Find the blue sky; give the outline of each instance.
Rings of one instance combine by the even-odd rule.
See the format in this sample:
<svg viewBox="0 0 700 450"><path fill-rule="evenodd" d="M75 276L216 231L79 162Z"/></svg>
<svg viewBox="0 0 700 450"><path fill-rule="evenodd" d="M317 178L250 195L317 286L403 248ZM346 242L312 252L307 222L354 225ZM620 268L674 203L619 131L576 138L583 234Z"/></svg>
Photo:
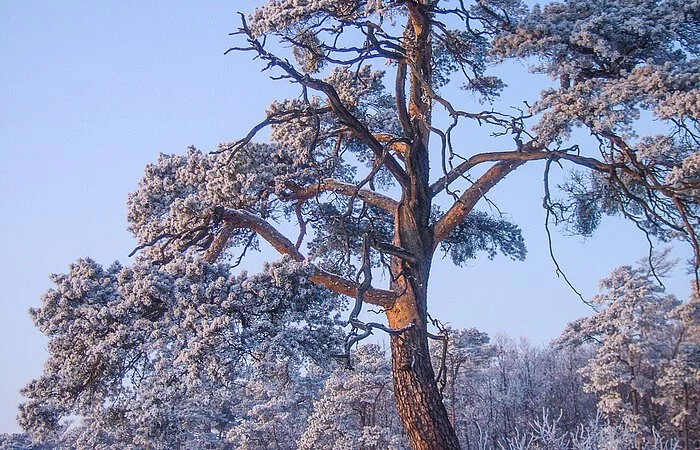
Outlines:
<svg viewBox="0 0 700 450"><path fill-rule="evenodd" d="M145 164L155 160L158 153L183 153L188 145L211 151L218 142L236 140L264 116L264 109L272 99L296 95L287 82L273 82L259 72L261 65L244 54L224 56L223 52L235 42L227 35L237 27L237 9L250 9L253 2L189 2L183 1L63 2L7 1L0 3L0 145L0 232L5 239L0 267L1 298L0 337L0 432L18 431L15 419L20 387L41 372L47 342L33 326L26 310L39 305L42 292L50 287L49 273L65 272L71 261L88 255L105 265L116 259L126 263L134 242L125 229L126 194L134 189ZM457 268L437 259L429 292L433 315L458 327L475 326L490 333L503 332L543 343L556 336L566 322L588 312L586 308L556 274L546 245L541 204L541 166L531 166L512 174L491 196L509 217L522 225L529 252L527 262L514 262L501 258L476 260L464 268ZM645 255L645 239L633 226L609 219L592 240L555 234L557 255L575 284L587 296L595 294L597 281L619 265L632 262ZM681 275L668 286L682 297L688 290ZM515 82L512 99L522 97Z"/></svg>

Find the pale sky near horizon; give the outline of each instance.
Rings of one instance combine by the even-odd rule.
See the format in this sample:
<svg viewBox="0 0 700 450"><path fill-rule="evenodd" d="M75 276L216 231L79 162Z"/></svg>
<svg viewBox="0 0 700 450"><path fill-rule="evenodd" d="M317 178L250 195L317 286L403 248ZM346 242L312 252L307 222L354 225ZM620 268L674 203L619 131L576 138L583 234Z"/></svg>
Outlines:
<svg viewBox="0 0 700 450"><path fill-rule="evenodd" d="M219 142L236 140L264 116L265 107L275 98L296 95L286 82L272 82L248 54L222 55L235 42L227 35L238 26L237 10L249 11L256 2L216 1L191 2L183 1L61 2L7 1L0 3L0 134L0 232L5 239L0 270L2 289L0 323L0 433L20 431L15 420L20 388L42 371L46 340L32 325L27 308L39 306L42 292L51 287L48 274L64 272L75 259L89 256L106 265L117 258L127 264L134 242L126 230L126 193L133 191L145 165L155 160L158 153L183 153L189 144L208 152ZM481 258L459 269L438 258L431 279L432 315L457 327L476 327L484 331L527 337L539 345L557 336L565 323L589 311L562 280L558 279L548 253L543 225L541 166L534 164L511 175L491 196L508 217L522 225L529 253L526 262ZM646 254L645 237L632 225L608 218L594 238L587 240L555 233L555 249L563 268L587 298L596 293L596 282L618 265L632 263ZM683 274L668 282L669 289L683 299L688 291ZM519 98L516 84L513 98Z"/></svg>

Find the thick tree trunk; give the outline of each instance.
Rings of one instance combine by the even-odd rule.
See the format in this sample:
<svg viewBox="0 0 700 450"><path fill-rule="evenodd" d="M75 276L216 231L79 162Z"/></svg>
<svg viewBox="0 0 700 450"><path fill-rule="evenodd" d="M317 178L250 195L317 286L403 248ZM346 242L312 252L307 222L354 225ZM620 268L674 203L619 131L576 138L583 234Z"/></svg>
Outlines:
<svg viewBox="0 0 700 450"><path fill-rule="evenodd" d="M430 168L428 151L430 134L431 102L426 99L425 84L430 85L432 74L431 25L431 0L418 0L406 3L409 19L404 34L404 41L410 88L406 99L404 89L406 72L400 68L397 73L397 98L399 117L408 145L403 155L407 181L403 186L402 198L395 213L394 235L393 244L407 251L413 257L409 259L393 256L391 262L391 290L399 296L386 312L389 325L394 329L406 330L391 337L392 371L396 406L413 450L444 450L459 449L459 444L438 388L430 358L427 329L427 287L434 246L430 218L432 198L429 181Z"/></svg>
<svg viewBox="0 0 700 450"><path fill-rule="evenodd" d="M423 449L440 450L459 449L459 444L437 384L430 357L427 330L427 287L432 251L432 237L428 227L416 227L429 204L417 201L412 208L400 207L397 216L395 243L404 247L416 256L416 261L410 262L394 257L392 261L392 291L401 293L391 308L387 309L386 313L389 324L393 329L407 329L401 333L391 337L392 363L392 374L397 411L402 421L412 448L416 450Z"/></svg>
<svg viewBox="0 0 700 450"><path fill-rule="evenodd" d="M403 423L412 448L437 450L458 449L459 445L441 396L436 384L433 369L430 362L428 347L425 335L419 328L413 328L399 336L394 336L391 341L392 359L392 369L396 406Z"/></svg>

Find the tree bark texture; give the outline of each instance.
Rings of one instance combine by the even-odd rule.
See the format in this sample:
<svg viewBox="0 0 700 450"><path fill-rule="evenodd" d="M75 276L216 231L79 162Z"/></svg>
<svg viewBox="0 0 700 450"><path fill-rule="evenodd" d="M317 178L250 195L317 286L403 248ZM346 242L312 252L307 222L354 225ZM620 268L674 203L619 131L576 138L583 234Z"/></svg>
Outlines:
<svg viewBox="0 0 700 450"><path fill-rule="evenodd" d="M396 257L392 257L391 272L392 277L391 290L398 295L392 306L386 310L389 326L394 329L407 329L400 334L392 335L391 341L393 382L397 410L413 449L418 450L436 450L459 449L459 444L437 384L430 357L427 329L427 288L433 250L432 230L428 225L430 206L430 200L424 193L409 189L405 193L396 215L394 244L405 249L414 256L412 261ZM426 153L419 143L414 149L417 154ZM419 164L415 164L418 171L425 170Z"/></svg>
<svg viewBox="0 0 700 450"><path fill-rule="evenodd" d="M385 311L390 328L406 330L391 337L392 373L397 411L402 421L412 448L416 450L442 450L459 449L459 444L438 388L430 357L427 328L427 286L434 247L433 232L430 220L432 193L429 181L429 147L431 104L425 100L423 83L431 83L431 53L429 8L421 1L408 4L409 19L404 35L406 50L408 73L401 68L397 74L397 102L405 138L410 142L403 156L408 181L403 188L402 197L395 214L393 245L410 252L412 261L394 256L391 262L391 289L397 296L392 306ZM408 78L410 89L404 99L404 81Z"/></svg>
<svg viewBox="0 0 700 450"><path fill-rule="evenodd" d="M392 359L392 371L396 406L413 449L432 450L459 449L459 444L435 381L435 376L431 365L425 332L416 326L398 336L393 336L391 341Z"/></svg>
<svg viewBox="0 0 700 450"><path fill-rule="evenodd" d="M442 400L442 396L438 388L430 357L427 330L427 286L430 258L418 259L417 267L412 267L404 262L396 261L396 268L402 272L393 271L396 276L392 287L403 293L386 312L389 325L395 329L401 329L414 324L404 332L391 337L391 362L396 408L406 431L411 447L416 450L443 450L459 448L459 443ZM416 247L420 245L421 239L414 235L412 241Z"/></svg>
<svg viewBox="0 0 700 450"><path fill-rule="evenodd" d="M416 450L436 450L459 449L459 444L440 393L430 358L427 329L427 289L432 253L432 239L429 227L415 227L422 216L419 206L430 207L420 202L406 202L414 204L413 208L400 207L396 225L395 243L408 250L416 256L414 263L395 257L392 261L392 291L399 294L392 307L386 310L388 322L392 329L402 329L414 325L391 339L392 373L397 411L402 421L412 448Z"/></svg>

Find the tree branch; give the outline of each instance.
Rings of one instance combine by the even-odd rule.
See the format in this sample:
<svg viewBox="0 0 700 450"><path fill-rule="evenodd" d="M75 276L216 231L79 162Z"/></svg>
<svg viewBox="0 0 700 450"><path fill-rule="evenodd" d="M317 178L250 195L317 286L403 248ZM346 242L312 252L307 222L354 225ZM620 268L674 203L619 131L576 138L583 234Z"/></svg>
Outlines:
<svg viewBox="0 0 700 450"><path fill-rule="evenodd" d="M234 229L243 228L253 231L268 242L271 246L281 254L289 256L293 259L300 262L306 259L293 243L266 221L244 210L234 209L215 208L214 217L219 220L224 222L224 227L214 240L204 258L210 262L215 261L222 253ZM334 274L313 266L313 273L308 279L316 284L321 285L334 292L351 297L356 297L359 287L356 283ZM370 304L384 308L388 308L392 306L396 296L394 292L380 289L370 288L364 294L364 301Z"/></svg>
<svg viewBox="0 0 700 450"><path fill-rule="evenodd" d="M493 152L475 155L455 168L431 186L432 194L436 195L449 183L477 164L490 161L499 161L461 195L459 199L441 219L434 225L434 245L438 245L471 211L477 202L497 183L513 170L528 161L537 160L550 160L554 161L562 159L601 172L611 173L616 169L626 170L626 166L619 164L610 164L602 162L594 158L586 157L561 151L552 151L535 150L529 151ZM528 143L528 147L534 144Z"/></svg>
<svg viewBox="0 0 700 450"><path fill-rule="evenodd" d="M383 209L393 214L398 210L398 202L389 197L374 191L359 188L355 184L346 183L330 178L326 178L312 185L303 188L290 183L286 185L293 193L292 197L301 200L305 200L313 197L323 192L333 192L357 198L369 204Z"/></svg>
<svg viewBox="0 0 700 450"><path fill-rule="evenodd" d="M233 152L250 143L255 136L262 130L267 127L274 124L281 124L293 118L306 117L310 117L329 112L332 110L328 107L313 109L314 108L302 109L297 109L281 111L268 115L265 119L253 127L244 138L210 153L217 154L227 151Z"/></svg>
<svg viewBox="0 0 700 450"><path fill-rule="evenodd" d="M308 279L316 284L321 285L334 292L340 294L355 298L358 292L358 285L354 282L316 267L314 265L314 272ZM396 294L392 291L373 288L369 288L364 294L363 298L364 302L387 309L392 307L396 298Z"/></svg>
<svg viewBox="0 0 700 450"><path fill-rule="evenodd" d="M494 162L517 161L524 162L536 160L565 160L601 172L609 172L616 169L620 169L634 175L638 179L638 174L628 168L623 164L617 164L606 163L594 158L579 155L557 150L554 151L538 149L533 142L524 145L522 150L516 151L487 152L474 155L451 170L444 176L431 185L432 196L436 195L448 185L457 179L469 170L478 165L485 162Z"/></svg>
<svg viewBox="0 0 700 450"><path fill-rule="evenodd" d="M479 200L495 185L511 172L525 162L517 160L512 161L506 160L499 162L493 166L485 173L469 188L461 195L459 199L434 225L434 248L438 245L458 224L462 222L471 211Z"/></svg>
<svg viewBox="0 0 700 450"><path fill-rule="evenodd" d="M246 35L250 46L246 50L255 51L260 58L268 62L268 68L277 66L285 72L287 77L292 79L301 85L325 94L330 107L339 119L343 123L352 131L355 136L372 150L378 159L384 158L384 164L400 185L405 188L408 184L408 176L404 170L391 155L385 155L384 146L377 140L366 126L346 108L334 87L329 83L312 77L308 74L303 74L296 70L289 61L283 60L266 50L263 44L256 38L248 27L245 16L241 15L242 25L240 32ZM243 50L235 48L228 50Z"/></svg>
<svg viewBox="0 0 700 450"><path fill-rule="evenodd" d="M401 61L398 63L395 84L395 99L397 107L397 112L400 124L404 134L412 139L415 135L406 104L406 91L405 87L407 74L407 65L405 61Z"/></svg>

